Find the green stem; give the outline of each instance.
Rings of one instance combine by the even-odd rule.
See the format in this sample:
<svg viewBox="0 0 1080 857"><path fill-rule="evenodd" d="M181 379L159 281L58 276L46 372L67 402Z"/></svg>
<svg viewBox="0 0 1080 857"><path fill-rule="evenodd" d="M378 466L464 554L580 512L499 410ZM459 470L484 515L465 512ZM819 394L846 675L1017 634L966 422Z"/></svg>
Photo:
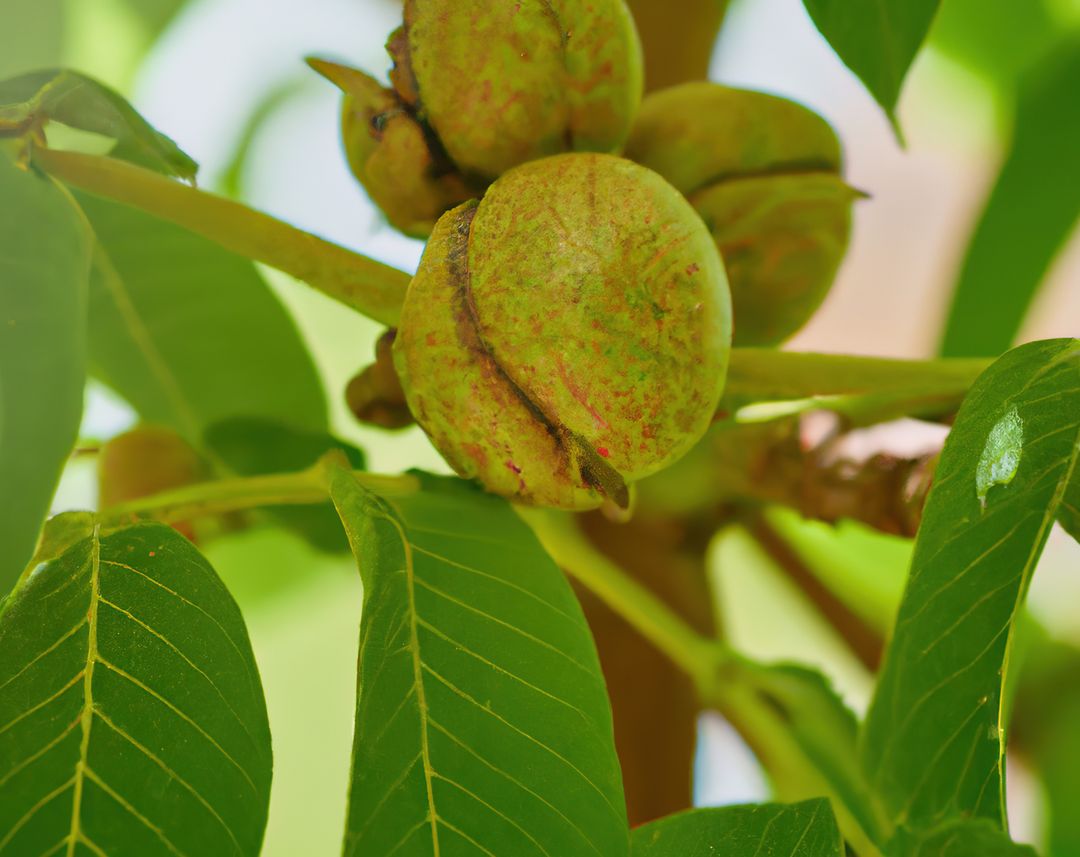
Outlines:
<svg viewBox="0 0 1080 857"><path fill-rule="evenodd" d="M844 835L860 857L883 857L870 834L861 826L855 811L848 807L841 792L811 754L801 744L791 725L763 690L757 673L764 668L738 655L723 642L700 635L670 608L589 543L570 514L519 506L518 514L529 524L554 561L607 604L690 676L697 688L703 705L717 709L743 736L770 775L784 799L797 800L825 793L831 794Z"/></svg>
<svg viewBox="0 0 1080 857"><path fill-rule="evenodd" d="M728 651L712 640L701 635L648 589L640 584L589 543L580 530L572 515L548 510L519 507L517 512L529 524L549 554L559 566L593 592L691 677L700 693L712 686L718 660L722 660Z"/></svg>
<svg viewBox="0 0 1080 857"><path fill-rule="evenodd" d="M329 242L241 204L196 189L130 163L111 158L35 147L32 160L41 169L69 185L134 207L184 227L240 255L282 270L362 313L391 327L397 323L410 277L403 272ZM722 408L729 410L751 401L792 401L817 396L854 395L899 396L915 410L921 401L939 404L958 401L990 361L981 359L901 360L779 351L761 348L734 348L732 352Z"/></svg>
<svg viewBox="0 0 1080 857"><path fill-rule="evenodd" d="M239 203L201 191L125 161L104 157L35 147L33 154L34 165L71 186L139 209L183 227L241 255L287 273L377 321L390 326L396 325L410 276L404 272L327 241Z"/></svg>
<svg viewBox="0 0 1080 857"><path fill-rule="evenodd" d="M734 348L732 353L724 394L725 401L733 402L798 400L816 396L859 395L907 395L939 400L950 395L962 396L978 376L993 361L988 359L959 359L909 360L787 351L763 348Z"/></svg>
<svg viewBox="0 0 1080 857"><path fill-rule="evenodd" d="M308 469L293 473L224 479L195 484L112 506L99 512L97 517L104 528L113 528L147 518L169 523L219 515L263 506L322 503L329 499L326 462L320 461ZM412 476L391 476L355 471L353 475L362 484L384 495L398 495L418 490L418 481Z"/></svg>

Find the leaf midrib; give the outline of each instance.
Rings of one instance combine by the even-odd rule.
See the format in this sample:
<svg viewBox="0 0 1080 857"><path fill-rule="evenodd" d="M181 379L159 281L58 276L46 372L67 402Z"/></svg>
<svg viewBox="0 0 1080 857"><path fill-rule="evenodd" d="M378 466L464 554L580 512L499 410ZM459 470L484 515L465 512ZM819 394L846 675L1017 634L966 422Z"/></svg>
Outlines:
<svg viewBox="0 0 1080 857"><path fill-rule="evenodd" d="M381 511L376 514L388 521L394 528L401 542L404 554L410 635L409 645L413 672L413 685L415 690L420 721L421 757L424 773L434 857L440 857L438 825L439 820L436 810L433 787L434 772L430 757L429 734L429 714L423 677L423 665L420 652L415 594L415 570L411 544L402 526L393 515Z"/></svg>
<svg viewBox="0 0 1080 857"><path fill-rule="evenodd" d="M84 784L87 773L89 744L94 711L92 680L95 665L98 659L97 640L98 611L100 592L99 578L100 568L100 525L95 525L91 539L90 598L87 617L88 637L86 661L83 671L84 688L82 709L80 715L80 728L82 732L79 755L74 774L74 786L70 828L68 836L66 853L67 857L74 857L75 844L81 839L81 806Z"/></svg>

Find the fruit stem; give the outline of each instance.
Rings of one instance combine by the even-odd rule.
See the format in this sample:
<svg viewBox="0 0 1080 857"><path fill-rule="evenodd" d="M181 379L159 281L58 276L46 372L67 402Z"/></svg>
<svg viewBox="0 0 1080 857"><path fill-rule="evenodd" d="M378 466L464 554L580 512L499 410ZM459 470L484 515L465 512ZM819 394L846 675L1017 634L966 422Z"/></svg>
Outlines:
<svg viewBox="0 0 1080 857"><path fill-rule="evenodd" d="M990 365L992 359L970 358L947 358L931 360L912 360L776 350L772 348L745 348L733 348L724 394L725 399L747 401L792 401L818 396L889 395L909 398L942 399L954 395L963 396L979 374Z"/></svg>
<svg viewBox="0 0 1080 857"><path fill-rule="evenodd" d="M657 647L694 681L703 707L715 708L741 733L777 784L800 799L829 791L844 835L860 857L883 857L870 834L862 826L820 760L805 751L784 717L778 713L762 690L756 673L767 668L743 657L721 641L701 635L658 598L589 543L571 514L533 508L515 507L519 515L527 522L556 563L591 591Z"/></svg>
<svg viewBox="0 0 1080 857"><path fill-rule="evenodd" d="M151 519L165 523L186 521L264 506L316 504L329 501L328 477L329 459L322 459L311 467L298 472L216 480L190 485L115 505L100 511L97 517L103 529L114 529L142 519ZM415 477L373 474L363 471L354 471L353 475L360 484L385 496L393 496L418 490L419 484Z"/></svg>
<svg viewBox="0 0 1080 857"><path fill-rule="evenodd" d="M34 147L33 163L45 172L74 187L133 207L178 225L212 241L237 254L273 267L302 281L367 316L389 326L396 325L410 276L399 270L325 240L244 205L173 180L145 168L113 158Z"/></svg>
<svg viewBox="0 0 1080 857"><path fill-rule="evenodd" d="M516 507L518 513L534 531L542 545L559 566L593 592L691 677L701 693L713 684L714 665L720 650L713 640L701 635L648 589L639 583L588 542L572 515L545 509Z"/></svg>

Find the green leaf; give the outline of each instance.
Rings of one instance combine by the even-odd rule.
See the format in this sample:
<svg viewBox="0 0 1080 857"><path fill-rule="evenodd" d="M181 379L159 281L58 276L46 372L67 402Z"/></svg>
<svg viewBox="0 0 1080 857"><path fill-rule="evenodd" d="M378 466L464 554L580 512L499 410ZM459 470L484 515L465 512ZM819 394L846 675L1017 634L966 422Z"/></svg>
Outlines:
<svg viewBox="0 0 1080 857"><path fill-rule="evenodd" d="M1065 106L1074 103L1080 87L1080 41L1074 40L1032 70L1021 88L1010 148L967 250L944 331L941 353L947 356L993 356L1007 349L1016 337L1030 305L1058 251L1075 228L1080 212L1080 113Z"/></svg>
<svg viewBox="0 0 1080 857"><path fill-rule="evenodd" d="M1031 847L1012 842L1006 834L986 820L954 819L928 832L914 833L902 832L893 843L890 852L898 857L1038 857Z"/></svg>
<svg viewBox="0 0 1080 857"><path fill-rule="evenodd" d="M1069 480L1077 473L1080 456L1080 340L1055 340L1028 344L1006 354L983 373L966 398L943 451L916 542L909 579L866 726L862 749L864 768L896 823L925 827L953 814L980 816L1005 826L1003 803L1004 745L1003 683L1017 614Z"/></svg>
<svg viewBox="0 0 1080 857"><path fill-rule="evenodd" d="M167 526L146 524L78 542L59 558L38 568L9 600L0 616L0 855L72 854L147 857L158 855L258 855L266 821L271 774L270 739L260 681L240 612L211 567L186 540Z"/></svg>
<svg viewBox="0 0 1080 857"><path fill-rule="evenodd" d="M331 490L359 562L364 585L353 772L345 849L346 855L396 855L476 854L617 857L628 854L627 820L607 698L594 645L583 616L565 577L506 503L456 480L424 476L422 492L392 499L364 491L347 472L337 472Z"/></svg>
<svg viewBox="0 0 1080 857"><path fill-rule="evenodd" d="M0 330L0 490L0 597L8 591L31 557L61 471L76 440L82 410L86 341L86 296L90 239L77 209L58 185L33 171L22 170L0 148Z"/></svg>
<svg viewBox="0 0 1080 857"><path fill-rule="evenodd" d="M731 705L721 705L722 712L749 740L770 777L777 796L784 800L802 800L827 794L833 797L833 808L848 839L869 852L869 844L883 839L881 821L860 766L857 750L858 722L823 676L814 670L792 665L761 665L741 660L737 679L753 696Z"/></svg>
<svg viewBox="0 0 1080 857"><path fill-rule="evenodd" d="M860 79L896 126L896 107L905 75L929 30L940 0L804 0L804 5L814 23L842 60Z"/></svg>
<svg viewBox="0 0 1080 857"><path fill-rule="evenodd" d="M332 450L340 450L354 469L364 469L366 460L360 450L325 433L302 431L271 421L247 418L237 418L212 425L204 435L204 442L208 450L229 469L238 475L250 476L303 470ZM276 519L305 538L313 546L326 552L348 551L349 544L336 513L329 502L325 505L265 507Z"/></svg>
<svg viewBox="0 0 1080 857"><path fill-rule="evenodd" d="M795 804L767 804L691 810L640 826L632 832L632 857L748 857L756 854L771 857L843 857L843 842L827 800L818 799Z"/></svg>
<svg viewBox="0 0 1080 857"><path fill-rule="evenodd" d="M325 430L327 406L318 373L291 317L251 263L188 231L128 207L85 194L77 195L97 235L100 248L90 290L90 371L127 400L146 421L170 426L197 444L207 426L236 416L258 417L316 431Z"/></svg>
<svg viewBox="0 0 1080 857"><path fill-rule="evenodd" d="M949 0L943 4L936 17L928 40L931 47L940 50L992 83L1008 97L1013 95L1017 80L1024 71L1045 54L1062 36L1067 27L1067 16L1059 15L1053 8L1055 0L1029 0L1023 3L997 3L989 6L984 0Z"/></svg>
<svg viewBox="0 0 1080 857"><path fill-rule="evenodd" d="M154 129L115 91L92 79L71 70L51 69L26 74L0 82L0 131L18 131L49 121L112 138L129 158L166 174L186 179L194 178L198 165L177 147L172 140Z"/></svg>

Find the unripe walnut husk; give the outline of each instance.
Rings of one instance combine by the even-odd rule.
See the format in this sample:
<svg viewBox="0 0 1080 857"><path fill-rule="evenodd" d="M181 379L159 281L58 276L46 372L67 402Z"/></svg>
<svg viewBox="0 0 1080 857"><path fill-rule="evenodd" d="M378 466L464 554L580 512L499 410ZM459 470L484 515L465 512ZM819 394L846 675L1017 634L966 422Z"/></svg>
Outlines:
<svg viewBox="0 0 1080 857"><path fill-rule="evenodd" d="M675 462L701 437L713 419L726 374L731 334L730 298L724 270L712 238L686 200L656 173L624 159L598 154L569 154L533 161L505 173L481 199L458 206L439 219L406 297L392 354L411 411L443 456L461 475L479 480L489 491L532 504L577 509L629 502L628 484Z"/></svg>
<svg viewBox="0 0 1080 857"><path fill-rule="evenodd" d="M720 250L730 281L734 310L734 344L743 346L776 344L791 336L812 316L826 296L845 253L850 233L852 204L860 195L841 178L842 156L836 134L821 117L799 104L776 96L699 81L673 87L648 95L642 105L626 147L626 156L660 173L686 196L705 221Z"/></svg>
<svg viewBox="0 0 1080 857"><path fill-rule="evenodd" d="M439 214L476 195L503 172L527 161L567 151L615 152L623 146L642 96L643 78L640 44L624 0L519 0L493 3L488 0L405 0L403 26L393 34L387 46L395 62L389 90L361 72L315 59L311 64L347 93L342 130L351 169L392 223L410 235L427 236Z"/></svg>

